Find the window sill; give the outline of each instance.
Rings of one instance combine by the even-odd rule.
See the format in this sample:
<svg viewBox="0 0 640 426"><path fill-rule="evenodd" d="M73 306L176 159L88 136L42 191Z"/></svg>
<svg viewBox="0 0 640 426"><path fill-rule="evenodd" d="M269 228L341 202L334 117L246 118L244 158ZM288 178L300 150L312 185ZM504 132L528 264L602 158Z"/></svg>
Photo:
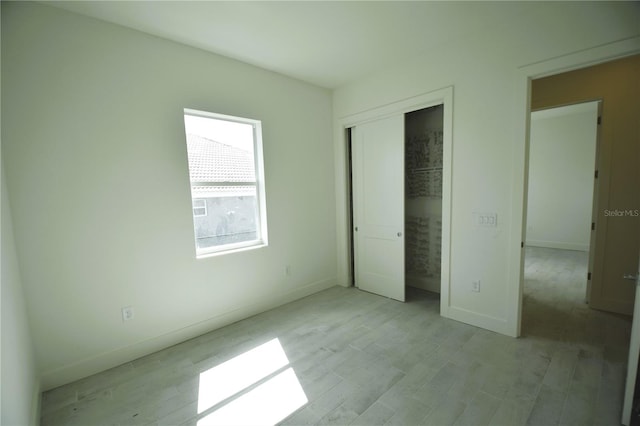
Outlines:
<svg viewBox="0 0 640 426"><path fill-rule="evenodd" d="M196 253L196 259L202 259L224 255L242 252L263 248L268 246L267 242L260 241L249 245L244 245L239 247L224 249L215 251Z"/></svg>

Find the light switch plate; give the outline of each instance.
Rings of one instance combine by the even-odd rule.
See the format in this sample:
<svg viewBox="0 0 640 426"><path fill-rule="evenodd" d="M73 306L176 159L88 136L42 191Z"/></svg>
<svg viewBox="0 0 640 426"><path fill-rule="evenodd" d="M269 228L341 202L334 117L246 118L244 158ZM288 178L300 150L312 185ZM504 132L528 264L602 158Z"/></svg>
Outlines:
<svg viewBox="0 0 640 426"><path fill-rule="evenodd" d="M473 221L475 226L479 227L483 227L496 228L498 224L497 216L497 212L473 212Z"/></svg>

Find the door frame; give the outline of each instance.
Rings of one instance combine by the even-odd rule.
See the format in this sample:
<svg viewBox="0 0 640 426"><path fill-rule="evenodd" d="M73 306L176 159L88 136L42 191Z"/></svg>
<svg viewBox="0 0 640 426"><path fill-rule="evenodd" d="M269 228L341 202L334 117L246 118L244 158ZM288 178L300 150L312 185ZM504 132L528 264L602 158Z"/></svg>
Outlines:
<svg viewBox="0 0 640 426"><path fill-rule="evenodd" d="M348 150L349 150L348 129L367 122L373 121L395 115L403 114L443 104L443 183L442 218L441 284L440 311L442 316L449 317L450 297L451 212L451 206L453 143L453 85L444 88L381 106L358 113L338 118L338 129L336 135L336 163L339 171L344 179L338 181L338 185L347 197L349 197L349 172L350 168ZM338 239L338 247L339 265L344 262L342 266L345 270L339 271L339 282L348 285L353 282L352 257L353 250L351 234L353 234L351 214L349 207L349 199L339 200L338 209L345 221L338 223L338 233L345 236Z"/></svg>
<svg viewBox="0 0 640 426"><path fill-rule="evenodd" d="M599 207L600 203L607 200L600 200L600 184L603 180L597 175L605 168L601 161L602 151L602 125L603 107L604 99L598 99L597 121L595 151L595 161L596 159L595 170L596 176L594 176L593 183L592 209L591 218L592 225L590 233L588 260L588 273L585 298L585 302L589 305L591 298L592 283L594 277L595 263L597 259L596 252L596 246L597 234L596 230L598 226L597 222Z"/></svg>
<svg viewBox="0 0 640 426"><path fill-rule="evenodd" d="M526 230L526 223L529 158L529 145L531 102L531 83L533 79L544 77L587 67L640 53L640 37L634 37L548 60L522 66L517 69L514 76L514 87L515 93L513 106L515 125L512 165L511 221L509 231L510 238L509 245L508 273L509 281L514 284L508 286L507 297L507 323L510 335L517 337L521 335L522 306L524 279L524 245Z"/></svg>

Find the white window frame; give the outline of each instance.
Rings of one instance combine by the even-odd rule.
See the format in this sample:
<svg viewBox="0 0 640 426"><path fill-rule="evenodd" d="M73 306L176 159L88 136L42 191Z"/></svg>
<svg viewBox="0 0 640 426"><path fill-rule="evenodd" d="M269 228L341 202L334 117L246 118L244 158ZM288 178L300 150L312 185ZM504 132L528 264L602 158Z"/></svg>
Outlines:
<svg viewBox="0 0 640 426"><path fill-rule="evenodd" d="M203 217L207 216L207 204L206 199L198 198L193 198L192 200L193 216L196 217ZM203 209L204 213L200 214L196 214L196 209ZM195 205L200 202L202 203L202 205Z"/></svg>
<svg viewBox="0 0 640 426"><path fill-rule="evenodd" d="M196 255L198 259L255 248L266 247L268 242L265 185L264 180L264 163L262 137L262 126L260 120L220 114L185 108L184 115L208 118L251 125L253 130L254 163L256 182L197 182L198 186L256 186L256 239L248 241L227 244L198 249L195 231L195 217L193 217L194 223L194 240ZM196 197L191 192L192 208L193 201L202 198ZM190 189L195 185L190 179ZM187 163L187 171L189 171L189 163Z"/></svg>

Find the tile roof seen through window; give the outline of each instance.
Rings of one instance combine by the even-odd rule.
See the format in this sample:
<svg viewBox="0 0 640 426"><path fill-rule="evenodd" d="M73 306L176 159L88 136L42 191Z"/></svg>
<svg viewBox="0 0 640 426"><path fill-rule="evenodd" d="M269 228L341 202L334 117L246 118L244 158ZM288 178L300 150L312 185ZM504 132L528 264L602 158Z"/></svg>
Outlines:
<svg viewBox="0 0 640 426"><path fill-rule="evenodd" d="M255 182L256 180L253 154L242 149L193 134L187 134L187 149L188 153L190 178L191 182Z"/></svg>

